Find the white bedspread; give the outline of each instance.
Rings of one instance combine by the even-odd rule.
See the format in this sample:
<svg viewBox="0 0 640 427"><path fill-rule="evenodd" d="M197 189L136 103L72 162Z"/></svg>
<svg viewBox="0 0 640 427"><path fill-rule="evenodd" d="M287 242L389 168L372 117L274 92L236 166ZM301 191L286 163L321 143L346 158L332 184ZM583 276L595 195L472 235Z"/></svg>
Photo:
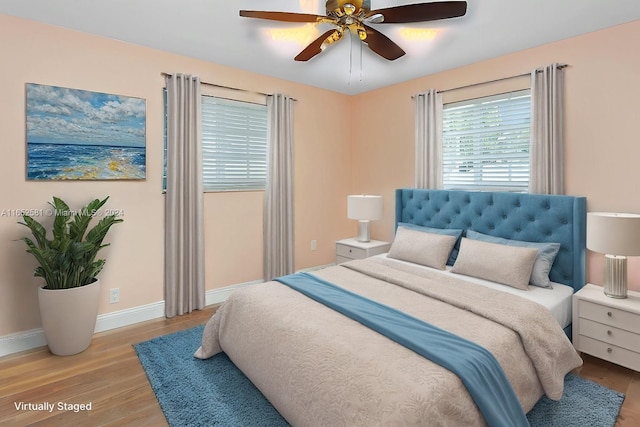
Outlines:
<svg viewBox="0 0 640 427"><path fill-rule="evenodd" d="M223 350L289 422L297 426L357 426L390 425L467 426L484 425L484 420L458 377L450 372L387 338L277 282L269 282L237 291L222 305L205 327L202 344L195 357L207 358ZM382 302L479 344L491 351L502 366L526 413L545 391L550 398L561 398L564 374L581 364L581 360L560 327L546 309L527 300L462 281L388 264L383 260L368 259L356 261L314 272L317 276L371 299ZM467 310L448 304L446 300L455 296ZM507 303L495 304L500 298Z"/></svg>

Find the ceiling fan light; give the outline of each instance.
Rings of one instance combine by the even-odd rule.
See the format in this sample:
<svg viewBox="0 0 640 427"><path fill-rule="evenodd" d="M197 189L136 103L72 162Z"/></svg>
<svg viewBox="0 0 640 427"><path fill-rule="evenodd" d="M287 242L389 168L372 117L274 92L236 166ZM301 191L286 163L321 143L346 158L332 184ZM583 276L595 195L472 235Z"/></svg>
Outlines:
<svg viewBox="0 0 640 427"><path fill-rule="evenodd" d="M340 40L343 36L343 30L341 29L337 29L337 30L324 40L320 48L323 50L329 45L334 43Z"/></svg>

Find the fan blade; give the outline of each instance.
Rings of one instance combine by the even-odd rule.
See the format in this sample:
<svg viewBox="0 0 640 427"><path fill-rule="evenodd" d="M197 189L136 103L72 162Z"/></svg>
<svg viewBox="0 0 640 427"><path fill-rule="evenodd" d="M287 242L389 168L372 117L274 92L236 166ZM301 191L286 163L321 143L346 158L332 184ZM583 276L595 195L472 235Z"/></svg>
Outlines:
<svg viewBox="0 0 640 427"><path fill-rule="evenodd" d="M385 17L383 23L408 23L423 22L451 18L457 17L465 15L467 8L467 1L445 1L438 2L414 4L392 7L383 9L373 10L366 14L365 19L376 14L381 14Z"/></svg>
<svg viewBox="0 0 640 427"><path fill-rule="evenodd" d="M339 40L342 36L342 32L337 29L327 31L309 45L294 58L297 61L307 61L323 51L322 46L325 42L332 43Z"/></svg>
<svg viewBox="0 0 640 427"><path fill-rule="evenodd" d="M327 17L324 16L289 12L275 12L263 11L239 10L239 15L243 17L257 18L261 19L291 22L297 22L314 23Z"/></svg>
<svg viewBox="0 0 640 427"><path fill-rule="evenodd" d="M379 55L389 60L394 60L406 54L398 45L383 34L376 30L368 26L363 24L363 26L366 30L367 37L363 40L369 47L372 50Z"/></svg>

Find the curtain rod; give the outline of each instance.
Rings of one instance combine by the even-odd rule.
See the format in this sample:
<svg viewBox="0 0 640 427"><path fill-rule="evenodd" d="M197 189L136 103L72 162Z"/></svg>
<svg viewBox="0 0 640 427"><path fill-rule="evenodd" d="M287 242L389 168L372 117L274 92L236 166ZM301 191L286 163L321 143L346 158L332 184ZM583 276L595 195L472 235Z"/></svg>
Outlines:
<svg viewBox="0 0 640 427"><path fill-rule="evenodd" d="M202 81L199 82L204 85L211 86L219 88L232 90L242 92L258 95L264 96L268 96L273 95L262 92L254 91L233 87ZM161 76L170 77L174 74L171 73L161 72ZM289 98L294 101L298 100L294 98Z"/></svg>
<svg viewBox="0 0 640 427"><path fill-rule="evenodd" d="M527 73L523 73L516 75L509 76L488 81L475 83L470 84L457 87L450 88L438 91L439 93L443 93L472 87L504 81L527 76L531 75L531 71ZM566 64L561 64L557 67L561 69L569 66ZM542 72L538 68L537 72Z"/></svg>

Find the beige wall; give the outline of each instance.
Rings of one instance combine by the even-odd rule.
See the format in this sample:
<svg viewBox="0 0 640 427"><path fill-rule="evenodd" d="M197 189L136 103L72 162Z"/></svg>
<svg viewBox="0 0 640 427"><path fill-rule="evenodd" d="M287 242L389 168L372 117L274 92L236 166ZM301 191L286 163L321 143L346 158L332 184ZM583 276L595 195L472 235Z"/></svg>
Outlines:
<svg viewBox="0 0 640 427"><path fill-rule="evenodd" d="M637 129L640 110L640 55L635 54L640 36L640 20L631 23L596 32L489 60L364 94L355 98L353 124L360 132L353 145L353 190L384 194L385 201L385 220L373 224L372 233L378 238L391 239L393 227L393 189L413 185L413 171L414 129L412 95L430 88L445 89L519 74L553 62L566 63L570 65L566 72L566 150L566 194L586 196L589 211L603 210L640 213L640 169L638 165L640 146ZM590 253L588 259L588 281L602 283L602 256ZM640 290L640 257L630 259L629 283L631 288ZM446 94L449 98L469 98L477 95L477 88L472 91L459 91ZM504 88L482 87L482 90L501 92ZM521 79L508 84L521 84Z"/></svg>
<svg viewBox="0 0 640 427"><path fill-rule="evenodd" d="M640 57L633 54L636 40L640 40L640 21L463 67L361 95L352 97L171 54L0 15L0 55L3 73L0 82L0 122L3 150L0 160L0 210L42 208L54 194L74 204L84 203L90 198L111 195L110 207L125 210L124 223L115 226L110 237L112 245L103 252L108 261L101 277L104 284L100 313L107 313L163 300L163 196L161 192L162 144L162 72L194 73L206 81L262 92L283 92L300 100L295 105L296 230L296 269L332 263L334 256L334 240L355 234L355 223L346 219L346 195L352 192L384 195L384 220L373 223L373 238L392 239L395 188L413 185L413 107L411 96L430 87L444 89L522 73L552 62L568 62L566 120L567 193L587 196L589 210L640 212L637 184L640 173L636 165L640 150L634 130L640 108ZM145 98L147 102L147 180L138 182L25 182L25 86L27 82L55 85ZM206 280L209 289L260 279L262 270L262 192L205 194ZM26 231L16 224L17 217L0 216L0 336L39 327L36 292L38 282L30 276L34 265L21 242L14 242ZM446 94L449 101L528 85L525 78L507 83ZM590 254L588 280L599 284L602 270L601 257ZM640 263L637 258L631 261L630 280L633 288L640 289ZM120 287L121 303L107 304L110 287ZM318 251L310 251L310 240L318 240Z"/></svg>
<svg viewBox="0 0 640 427"><path fill-rule="evenodd" d="M296 269L332 263L334 259L334 241L352 234L352 225L344 213L344 202L350 189L351 165L348 121L350 100L348 96L116 41L0 15L0 61L2 72L0 83L0 123L2 150L0 157L0 210L44 208L54 194L76 206L96 197L111 196L108 207L124 210L124 222L115 226L109 238L112 245L102 253L108 260L100 279L104 282L99 313L107 313L163 300L163 196L161 190L163 135L162 71L198 74L204 81L267 93L280 92L295 97L295 159ZM29 182L25 180L25 85L29 82L146 98L147 120L147 180L135 182ZM206 286L208 290L259 279L262 275L262 192L241 193L206 193L205 198L205 228ZM37 305L37 280L31 277L35 262L24 252L24 243L13 241L28 232L17 224L17 216L0 215L0 336L40 327ZM120 304L108 304L108 288L120 287ZM309 250L312 238L318 241L318 251Z"/></svg>

